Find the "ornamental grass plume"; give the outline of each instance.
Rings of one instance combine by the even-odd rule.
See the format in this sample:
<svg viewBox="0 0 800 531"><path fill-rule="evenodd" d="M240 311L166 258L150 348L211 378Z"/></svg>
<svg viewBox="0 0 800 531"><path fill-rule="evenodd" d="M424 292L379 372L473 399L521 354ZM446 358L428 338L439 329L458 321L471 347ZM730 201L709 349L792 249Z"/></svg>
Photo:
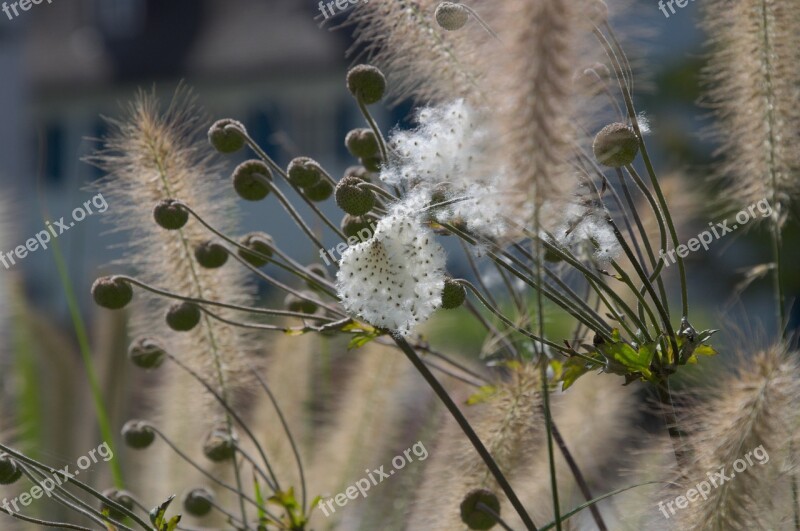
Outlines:
<svg viewBox="0 0 800 531"><path fill-rule="evenodd" d="M712 0L703 4L704 22L709 38L709 61L705 71L707 91L703 102L712 108L718 120L715 129L720 144L719 153L723 159L719 173L735 184L726 188L740 208L767 197L774 206L796 200L800 191L800 152L797 148L797 140L800 135L800 77L800 48L797 44L797 37L800 33L800 3L769 0Z"/></svg>
<svg viewBox="0 0 800 531"><path fill-rule="evenodd" d="M483 65L488 72L490 88L487 92L488 107L493 109L492 121L501 146L500 159L509 161L507 190L520 209L527 203L557 207L552 201L564 200L564 196L576 184L570 174L569 167L578 139L575 120L579 113L578 102L572 80L582 52L591 38L593 20L589 13L596 2L592 0L533 0L526 2L504 2L498 5L494 20L504 46L483 56Z"/></svg>
<svg viewBox="0 0 800 531"><path fill-rule="evenodd" d="M796 352L788 352L785 345L776 345L750 356L741 356L735 373L715 385L709 397L702 397L681 416L689 434L686 441L694 457L686 476L676 481L676 494L681 494L701 481L714 477L717 483L702 503L692 503L674 517L683 529L716 530L785 529L792 522L796 501L792 499L792 492L796 492L797 484L796 470L797 428L800 423L797 403L800 398L800 382ZM727 481L715 475L723 468ZM742 468L738 460L747 465Z"/></svg>
<svg viewBox="0 0 800 531"><path fill-rule="evenodd" d="M483 39L482 28L469 24L457 31L448 31L437 25L435 17L438 0L400 0L389 2L370 2L360 5L349 17L348 24L354 24L355 43L348 53L359 58L363 56L387 73L392 97L396 102L410 96L420 101L444 103L460 97L474 102L481 97L482 74L476 63L476 58L481 52L475 43ZM481 2L482 7L491 8L493 4Z"/></svg>
<svg viewBox="0 0 800 531"><path fill-rule="evenodd" d="M221 170L198 136L198 126L203 120L191 93L180 87L165 111L154 94L141 92L122 118L108 120L112 132L103 140L103 148L89 160L109 174L97 184L103 194L118 205L114 222L117 230L125 232L130 238L126 256L119 262L134 270L140 279L148 284L192 297L226 301L235 304L253 300L244 269L235 264L213 269L200 265L207 254L202 253L210 243L208 233L181 208L171 205L176 199L191 205L226 230L233 230L232 204L230 196L222 196L213 177ZM150 297L145 294L134 309L131 328L132 336L159 336L168 351L178 353L221 393L231 399L248 384L246 357L253 348L247 334L200 315L191 305L169 309L162 298ZM153 209L156 204L168 206ZM184 328L187 333L174 333Z"/></svg>

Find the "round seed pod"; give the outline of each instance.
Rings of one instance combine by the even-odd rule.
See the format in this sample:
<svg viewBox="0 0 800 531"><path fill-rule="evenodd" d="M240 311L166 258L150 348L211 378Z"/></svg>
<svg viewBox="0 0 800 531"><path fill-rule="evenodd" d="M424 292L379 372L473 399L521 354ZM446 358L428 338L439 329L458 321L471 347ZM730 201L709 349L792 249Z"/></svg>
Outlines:
<svg viewBox="0 0 800 531"><path fill-rule="evenodd" d="M371 235L373 230L371 224L371 220L363 216L353 216L347 213L341 221L340 227L345 236L350 237L358 237L358 233L366 229Z"/></svg>
<svg viewBox="0 0 800 531"><path fill-rule="evenodd" d="M130 493L126 491L114 488L110 488L102 491L103 496L124 507L129 511L134 511L134 502ZM123 520L126 516L126 514L111 506L104 501L101 501L100 510L106 513L110 518L118 521Z"/></svg>
<svg viewBox="0 0 800 531"><path fill-rule="evenodd" d="M288 294L285 299L284 303L287 310L295 312L299 312L308 314L312 314L316 312L319 306L315 302L303 299L293 294ZM305 292L302 294L309 297L313 297L313 293Z"/></svg>
<svg viewBox="0 0 800 531"><path fill-rule="evenodd" d="M201 310L196 304L184 301L172 305L167 312L166 319L167 325L172 329L176 331L190 331L199 323L201 316Z"/></svg>
<svg viewBox="0 0 800 531"><path fill-rule="evenodd" d="M94 282L91 291L94 300L96 304L107 309L115 310L124 308L133 298L133 289L128 281L116 276L109 276L99 278Z"/></svg>
<svg viewBox="0 0 800 531"><path fill-rule="evenodd" d="M498 523L496 517L478 508L479 504L483 504L490 509L496 514L500 515L500 504L498 499L491 491L484 489L475 489L467 494L460 506L460 511L461 519L470 529L481 530L488 530Z"/></svg>
<svg viewBox="0 0 800 531"><path fill-rule="evenodd" d="M145 369L154 369L160 367L166 357L166 352L162 345L157 340L147 337L142 337L133 342L130 346L128 352L129 359L138 367Z"/></svg>
<svg viewBox="0 0 800 531"><path fill-rule="evenodd" d="M345 144L350 154L357 158L366 158L376 156L379 152L379 143L375 134L371 129L365 128L359 128L350 131L346 136L345 140Z"/></svg>
<svg viewBox="0 0 800 531"><path fill-rule="evenodd" d="M204 442L203 447L203 454L210 460L216 462L220 462L234 457L236 449L236 434L231 435L226 427L221 426L214 429L209 433Z"/></svg>
<svg viewBox="0 0 800 531"><path fill-rule="evenodd" d="M212 503L214 500L214 493L209 489L205 487L199 487L191 490L184 496L183 503L184 510L195 517L200 517L204 516L210 512L213 506Z"/></svg>
<svg viewBox="0 0 800 531"><path fill-rule="evenodd" d="M224 246L216 242L207 241L198 245L194 251L194 255L199 265L205 268L213 269L221 267L228 261L228 251Z"/></svg>
<svg viewBox="0 0 800 531"><path fill-rule="evenodd" d="M232 180L234 188L238 195L243 199L250 201L258 201L264 199L270 192L270 187L264 180L272 180L272 172L266 164L259 160L248 160L237 166L232 175Z"/></svg>
<svg viewBox="0 0 800 531"><path fill-rule="evenodd" d="M290 182L302 188L306 188L315 185L321 180L323 175L321 166L311 158L305 157L295 157L289 164L287 168L287 175Z"/></svg>
<svg viewBox="0 0 800 531"><path fill-rule="evenodd" d="M211 145L219 152L225 154L233 153L243 148L246 142L246 130L244 126L241 122L230 119L222 119L214 123L210 128L208 132L208 138Z"/></svg>
<svg viewBox="0 0 800 531"><path fill-rule="evenodd" d="M635 159L639 149L639 140L634 131L631 127L623 123L613 123L603 128L596 136L594 140L593 149L595 156L599 162L605 166L617 168L631 164Z"/></svg>
<svg viewBox="0 0 800 531"><path fill-rule="evenodd" d="M190 214L172 199L165 199L158 202L153 211L153 215L154 219L158 225L167 230L177 230L182 228L187 222Z"/></svg>
<svg viewBox="0 0 800 531"><path fill-rule="evenodd" d="M7 454L0 454L0 485L9 485L14 483L19 480L22 475L22 470L12 458Z"/></svg>
<svg viewBox="0 0 800 531"><path fill-rule="evenodd" d="M442 294L442 309L454 309L460 307L465 302L466 296L466 290L464 286L458 282L450 278L446 278L444 282L444 286Z"/></svg>
<svg viewBox="0 0 800 531"><path fill-rule="evenodd" d="M247 234L241 238L239 243L255 252L268 257L272 257L273 253L274 243L272 239L268 234L261 232L253 232ZM250 264L255 267L262 267L269 261L256 254L240 249L239 248L238 254L241 258Z"/></svg>
<svg viewBox="0 0 800 531"><path fill-rule="evenodd" d="M368 157L360 159L361 164L370 172L380 172L381 168L382 160L378 155L374 157Z"/></svg>
<svg viewBox="0 0 800 531"><path fill-rule="evenodd" d="M309 200L316 202L320 202L328 199L334 193L334 188L330 181L326 179L321 179L318 183L303 189L304 193Z"/></svg>
<svg viewBox="0 0 800 531"><path fill-rule="evenodd" d="M130 447L136 449L143 449L149 447L155 439L155 433L151 427L146 422L139 420L129 420L122 428L121 433L126 444Z"/></svg>
<svg viewBox="0 0 800 531"><path fill-rule="evenodd" d="M469 18L469 12L463 5L447 1L439 3L435 11L435 17L438 25L444 29L450 31L455 31L461 29L467 22Z"/></svg>
<svg viewBox="0 0 800 531"><path fill-rule="evenodd" d="M376 67L369 65L357 65L348 71L347 76L347 87L352 95L367 105L376 103L382 99L386 90L386 79L382 72Z"/></svg>
<svg viewBox="0 0 800 531"><path fill-rule="evenodd" d="M350 176L340 180L335 189L335 197L338 206L347 213L357 217L365 214L373 208L375 202L373 192L368 189L362 189L358 185L364 181L354 177Z"/></svg>

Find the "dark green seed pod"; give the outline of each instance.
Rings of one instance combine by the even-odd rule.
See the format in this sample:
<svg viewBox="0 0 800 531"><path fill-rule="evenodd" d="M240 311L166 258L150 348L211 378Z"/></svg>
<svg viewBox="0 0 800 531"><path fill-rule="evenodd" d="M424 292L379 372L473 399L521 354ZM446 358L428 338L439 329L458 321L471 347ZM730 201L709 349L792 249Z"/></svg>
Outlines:
<svg viewBox="0 0 800 531"><path fill-rule="evenodd" d="M160 367L166 357L166 352L162 345L157 340L146 337L142 337L133 342L130 346L128 352L129 359L138 367L145 369L154 369Z"/></svg>
<svg viewBox="0 0 800 531"><path fill-rule="evenodd" d="M359 159L361 163L365 168L365 169L371 172L379 172L381 169L382 159L378 156L373 157L368 157Z"/></svg>
<svg viewBox="0 0 800 531"><path fill-rule="evenodd" d="M9 485L14 483L19 480L22 475L22 470L12 458L7 454L0 454L0 485Z"/></svg>
<svg viewBox="0 0 800 531"><path fill-rule="evenodd" d="M221 426L212 430L206 438L203 445L203 454L210 460L216 462L224 461L234 457L236 448L236 434L231 435L226 427Z"/></svg>
<svg viewBox="0 0 800 531"><path fill-rule="evenodd" d="M601 130L596 136L593 145L593 149L595 156L600 163L605 166L617 168L631 164L635 159L638 153L639 147L639 141L633 129L629 126L623 123L612 123Z"/></svg>
<svg viewBox="0 0 800 531"><path fill-rule="evenodd" d="M352 176L357 178L363 181L369 183L373 181L370 175L371 172L363 166L357 165L359 166L351 166L346 169L344 173L344 177Z"/></svg>
<svg viewBox="0 0 800 531"><path fill-rule="evenodd" d="M360 237L359 232L366 230L368 230L371 237L373 229L369 218L362 216L353 216L347 213L342 220L340 227L345 236L350 237Z"/></svg>
<svg viewBox="0 0 800 531"><path fill-rule="evenodd" d="M350 131L346 136L345 140L345 144L350 154L357 158L366 158L376 156L379 152L379 145L378 140L375 134L371 129L365 128L359 128Z"/></svg>
<svg viewBox="0 0 800 531"><path fill-rule="evenodd" d="M123 490L122 491L115 488L110 488L102 491L103 496L120 505L132 512L134 509L134 502L131 494ZM115 508L110 506L107 502L101 500L100 510L108 515L111 519L120 521L126 518L126 514Z"/></svg>
<svg viewBox="0 0 800 531"><path fill-rule="evenodd" d="M470 529L481 530L488 530L497 524L497 518L479 508L479 504L484 505L496 514L500 515L500 503L498 499L491 491L484 489L475 489L467 494L460 506L460 511L461 519Z"/></svg>
<svg viewBox="0 0 800 531"><path fill-rule="evenodd" d="M455 31L462 28L467 22L469 18L469 12L463 5L447 1L439 3L435 11L435 17L438 25L444 29L450 31Z"/></svg>
<svg viewBox="0 0 800 531"><path fill-rule="evenodd" d="M182 228L187 222L190 214L172 199L165 199L158 202L153 211L153 215L154 219L158 225L167 230L177 230Z"/></svg>
<svg viewBox="0 0 800 531"><path fill-rule="evenodd" d="M311 158L305 157L297 157L290 162L287 169L287 175L290 182L302 188L306 188L315 185L323 178L323 174L321 166Z"/></svg>
<svg viewBox="0 0 800 531"><path fill-rule="evenodd" d="M360 100L367 105L375 103L382 99L386 90L386 79L382 72L376 67L369 65L358 65L349 70L347 77L347 87L353 96Z"/></svg>
<svg viewBox="0 0 800 531"><path fill-rule="evenodd" d="M303 192L308 199L315 202L320 202L329 199L334 191L334 187L328 179L321 179L317 184L304 188Z"/></svg>
<svg viewBox="0 0 800 531"><path fill-rule="evenodd" d="M250 201L258 201L264 199L270 192L270 188L267 182L272 180L272 172L266 164L259 160L248 160L237 166L232 175L232 180L234 188L238 195L243 199Z"/></svg>
<svg viewBox="0 0 800 531"><path fill-rule="evenodd" d="M198 264L205 268L214 269L222 266L228 261L228 251L224 246L216 242L207 241L198 245L194 250L194 254Z"/></svg>
<svg viewBox="0 0 800 531"><path fill-rule="evenodd" d="M335 191L335 197L338 206L347 213L357 217L365 214L373 208L375 202L373 192L368 189L360 188L358 185L363 182L359 179L348 175L338 182Z"/></svg>
<svg viewBox="0 0 800 531"><path fill-rule="evenodd" d="M131 420L126 422L121 431L124 440L127 446L136 449L143 449L149 447L155 439L155 432L146 422L139 420Z"/></svg>
<svg viewBox="0 0 800 531"><path fill-rule="evenodd" d="M268 257L272 257L273 253L274 243L272 239L268 234L261 232L252 232L242 237L239 243L255 252ZM241 258L250 264L255 267L261 267L268 263L268 260L256 254L240 249L239 248L238 253Z"/></svg>
<svg viewBox="0 0 800 531"><path fill-rule="evenodd" d="M213 492L209 489L205 487L199 487L191 490L186 494L183 500L183 507L188 513L196 517L200 517L204 516L210 512L213 506L214 496Z"/></svg>
<svg viewBox="0 0 800 531"><path fill-rule="evenodd" d="M166 316L166 322L169 327L176 331L190 331L199 323L201 316L201 311L198 305L190 302L183 301L172 305L169 309Z"/></svg>
<svg viewBox="0 0 800 531"><path fill-rule="evenodd" d="M284 303L287 310L301 313L312 314L316 312L319 306L315 302L304 299L293 294L288 294L285 299ZM313 293L305 292L304 291L303 296L314 298Z"/></svg>
<svg viewBox="0 0 800 531"><path fill-rule="evenodd" d="M102 307L113 310L124 308L133 299L133 289L128 281L117 276L99 277L93 284L91 291L95 303Z"/></svg>
<svg viewBox="0 0 800 531"><path fill-rule="evenodd" d="M465 302L466 296L466 289L462 284L450 278L446 278L444 282L444 286L442 294L442 309L454 309L460 307Z"/></svg>
<svg viewBox="0 0 800 531"><path fill-rule="evenodd" d="M241 122L230 119L222 119L214 123L210 128L208 132L208 138L211 145L219 152L225 154L233 153L243 148L246 142L246 130L244 126Z"/></svg>

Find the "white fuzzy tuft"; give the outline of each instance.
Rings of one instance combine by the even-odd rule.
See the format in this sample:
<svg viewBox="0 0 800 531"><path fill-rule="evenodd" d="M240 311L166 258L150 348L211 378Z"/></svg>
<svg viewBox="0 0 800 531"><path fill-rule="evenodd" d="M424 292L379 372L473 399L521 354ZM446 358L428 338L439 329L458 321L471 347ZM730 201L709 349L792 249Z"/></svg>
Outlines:
<svg viewBox="0 0 800 531"><path fill-rule="evenodd" d="M444 280L445 253L443 249L434 239L432 232L421 225L415 217L401 213L394 213L380 221L372 238L350 248L343 254L337 276L337 289L343 304L348 311L375 326L398 331L406 336L416 325L425 321L440 306Z"/></svg>
<svg viewBox="0 0 800 531"><path fill-rule="evenodd" d="M492 236L501 236L507 229L502 217L504 200L498 191L505 173L503 169L487 165L487 151L491 140L487 129L481 125L487 123L480 113L461 100L437 107L425 108L417 114L418 127L414 130L396 132L389 141L395 155L393 162L381 173L381 179L388 184L405 187L413 190L427 202L441 189L446 189L445 200L460 199L433 212L439 222L465 221L471 231Z"/></svg>

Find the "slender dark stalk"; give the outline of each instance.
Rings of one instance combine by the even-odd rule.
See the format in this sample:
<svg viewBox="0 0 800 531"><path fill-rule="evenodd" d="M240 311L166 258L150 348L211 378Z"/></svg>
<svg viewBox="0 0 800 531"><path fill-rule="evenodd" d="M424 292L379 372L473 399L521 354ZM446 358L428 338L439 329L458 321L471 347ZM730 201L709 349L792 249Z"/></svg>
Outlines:
<svg viewBox="0 0 800 531"><path fill-rule="evenodd" d="M402 336L392 333L392 338L433 390L451 414L478 453L516 511L528 530L538 531L533 521L527 512L511 486L489 452L455 403L441 384L422 361L415 351Z"/></svg>
<svg viewBox="0 0 800 531"><path fill-rule="evenodd" d="M587 502L593 500L593 496L587 483L579 467L555 423L552 423L552 435L555 442L566 461L581 492ZM599 531L608 531L606 525L596 505L592 504L590 507L590 511Z"/></svg>

